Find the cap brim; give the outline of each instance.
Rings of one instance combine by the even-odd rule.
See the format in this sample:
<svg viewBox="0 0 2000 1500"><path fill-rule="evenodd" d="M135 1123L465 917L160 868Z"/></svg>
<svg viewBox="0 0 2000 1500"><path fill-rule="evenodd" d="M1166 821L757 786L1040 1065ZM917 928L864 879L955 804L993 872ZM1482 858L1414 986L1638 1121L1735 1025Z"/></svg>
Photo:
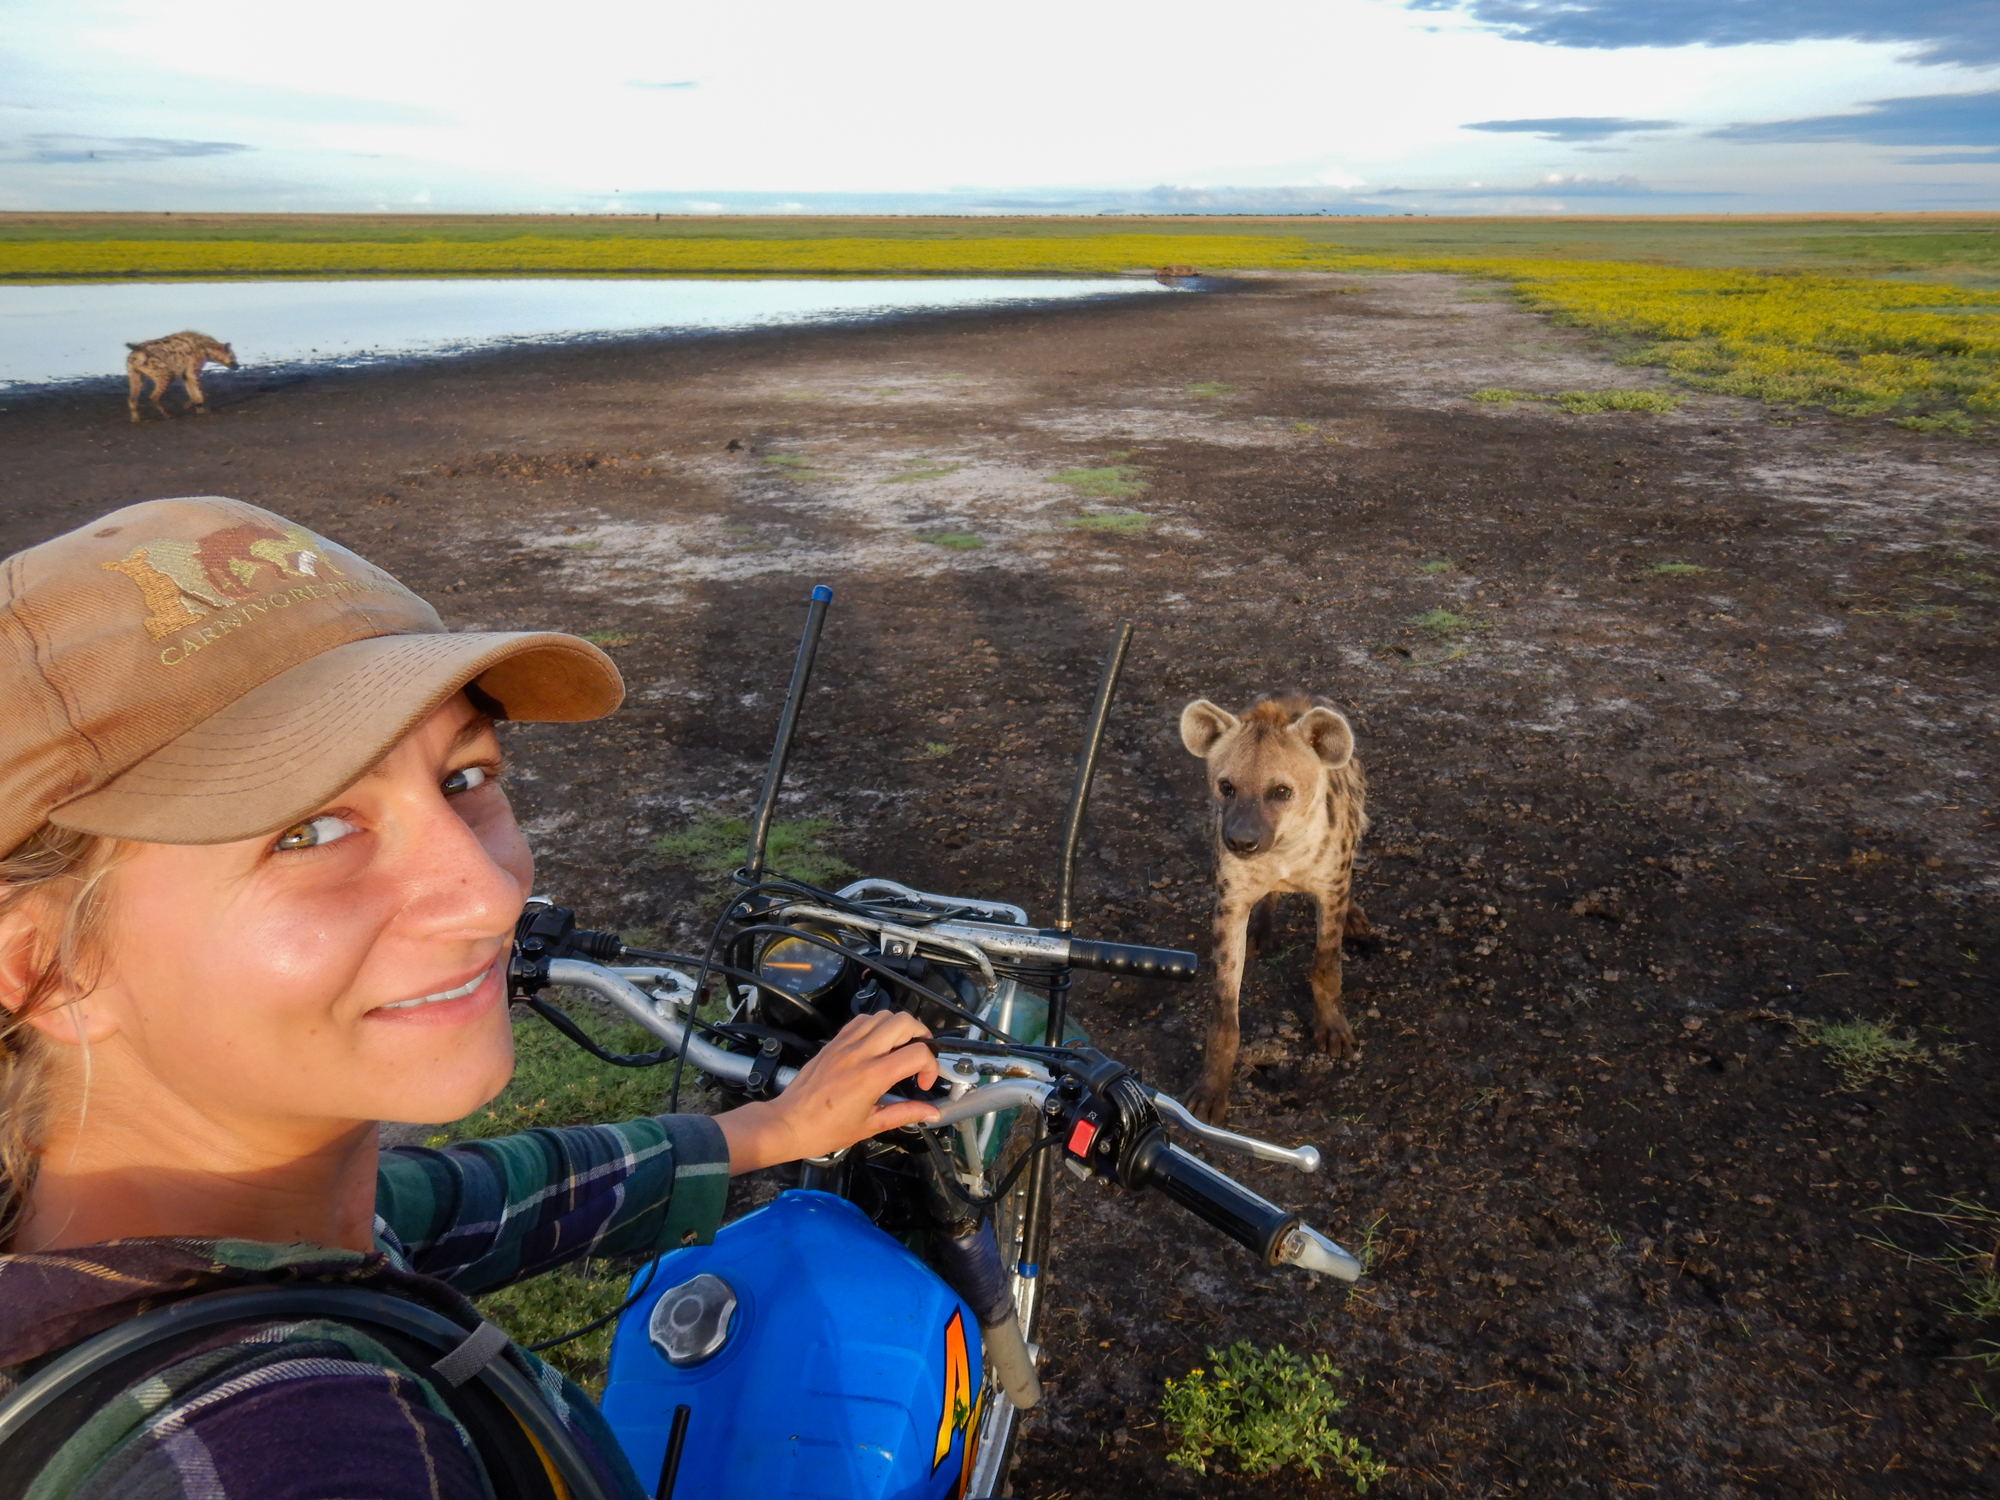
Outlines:
<svg viewBox="0 0 2000 1500"><path fill-rule="evenodd" d="M608 715L623 699L622 679L606 654L576 637L551 633L422 633L379 636L335 647L274 677L96 790L54 809L50 822L83 832L149 842L190 845L229 842L279 830L313 813L357 780L428 716L472 682L512 720L572 723Z"/></svg>

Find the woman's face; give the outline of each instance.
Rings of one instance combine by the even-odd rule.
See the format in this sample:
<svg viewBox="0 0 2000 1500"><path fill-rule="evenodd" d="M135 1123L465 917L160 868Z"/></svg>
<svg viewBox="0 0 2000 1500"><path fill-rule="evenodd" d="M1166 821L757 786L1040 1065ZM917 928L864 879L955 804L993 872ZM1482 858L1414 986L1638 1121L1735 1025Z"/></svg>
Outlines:
<svg viewBox="0 0 2000 1500"><path fill-rule="evenodd" d="M511 931L531 886L532 858L496 778L501 758L491 724L460 694L411 733L375 769L316 815L277 835L211 846L143 845L110 876L108 950L103 982L86 1002L95 1029L116 1027L102 1045L123 1049L163 1088L202 1111L253 1119L446 1121L468 1114L502 1090L513 1068L504 979Z"/></svg>

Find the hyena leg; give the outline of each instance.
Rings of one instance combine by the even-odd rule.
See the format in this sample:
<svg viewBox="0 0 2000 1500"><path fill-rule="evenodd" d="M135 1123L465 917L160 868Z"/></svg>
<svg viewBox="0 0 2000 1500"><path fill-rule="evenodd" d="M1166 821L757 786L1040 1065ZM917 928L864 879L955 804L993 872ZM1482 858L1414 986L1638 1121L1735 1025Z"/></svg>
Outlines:
<svg viewBox="0 0 2000 1500"><path fill-rule="evenodd" d="M1214 928L1213 963L1215 968L1213 1010L1201 1075L1186 1102L1195 1115L1211 1123L1219 1123L1227 1114L1231 1083L1240 1043L1239 998L1244 962L1248 910L1241 902L1218 905Z"/></svg>
<svg viewBox="0 0 2000 1500"><path fill-rule="evenodd" d="M1311 977L1315 1013L1313 1039L1316 1050L1338 1057L1352 1057L1357 1050L1354 1035L1341 1006L1343 982L1342 945L1348 911L1347 889L1343 888L1318 897L1320 908L1315 962Z"/></svg>
<svg viewBox="0 0 2000 1500"><path fill-rule="evenodd" d="M132 422L137 423L142 420L139 410L139 401L145 382L143 377L137 370L128 370L128 408Z"/></svg>
<svg viewBox="0 0 2000 1500"><path fill-rule="evenodd" d="M161 417L165 418L170 415L165 407L162 399L167 386L167 380L156 370L149 370L144 373L151 384L148 398Z"/></svg>
<svg viewBox="0 0 2000 1500"><path fill-rule="evenodd" d="M1262 954L1269 945L1274 927L1277 892L1267 895L1251 908L1247 925L1247 952L1253 956Z"/></svg>
<svg viewBox="0 0 2000 1500"><path fill-rule="evenodd" d="M1375 937L1376 933L1362 908L1350 900L1347 906L1344 920L1343 935L1347 940L1365 940Z"/></svg>
<svg viewBox="0 0 2000 1500"><path fill-rule="evenodd" d="M183 373L182 378L184 389L190 403L190 410L198 414L206 414L205 397L199 382L198 369L191 368Z"/></svg>

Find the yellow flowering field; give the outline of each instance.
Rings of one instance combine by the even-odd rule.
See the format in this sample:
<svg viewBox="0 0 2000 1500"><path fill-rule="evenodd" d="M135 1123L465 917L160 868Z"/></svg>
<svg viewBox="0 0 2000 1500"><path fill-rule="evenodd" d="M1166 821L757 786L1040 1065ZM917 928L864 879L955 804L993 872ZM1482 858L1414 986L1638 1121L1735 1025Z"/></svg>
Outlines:
<svg viewBox="0 0 2000 1500"><path fill-rule="evenodd" d="M1629 362L1660 366L1694 388L1827 408L1848 415L1893 414L1914 426L1959 431L2000 417L2000 292L1859 277L1557 259L1353 254L1325 240L1255 235L1091 233L934 239L853 236L806 239L522 236L495 240L368 241L176 240L0 241L0 282L258 277L610 275L873 276L1060 276L1125 273L1186 264L1206 271L1297 270L1361 272L1436 271L1504 281L1556 319L1619 341Z"/></svg>

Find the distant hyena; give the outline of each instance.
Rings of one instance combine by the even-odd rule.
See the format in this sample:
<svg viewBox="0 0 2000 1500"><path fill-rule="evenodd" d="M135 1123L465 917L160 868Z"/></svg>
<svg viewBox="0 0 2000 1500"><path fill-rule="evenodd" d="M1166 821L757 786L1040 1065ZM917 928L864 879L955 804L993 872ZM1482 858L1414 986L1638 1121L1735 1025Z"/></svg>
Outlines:
<svg viewBox="0 0 2000 1500"><path fill-rule="evenodd" d="M1372 936L1366 915L1349 900L1356 846L1366 830L1365 780L1347 720L1329 705L1301 695L1262 697L1239 717L1200 699L1183 710L1179 728L1187 750L1206 761L1211 790L1217 895L1214 935L1214 1007L1202 1075L1186 1103L1201 1118L1216 1123L1224 1117L1239 1046L1238 1000L1246 953L1268 941L1277 895L1290 892L1309 895L1319 907L1317 953L1310 980L1315 1009L1313 1044L1321 1052L1344 1058L1355 1054L1355 1038L1341 1008L1343 938Z"/></svg>
<svg viewBox="0 0 2000 1500"><path fill-rule="evenodd" d="M186 331L141 343L128 343L128 406L133 423L140 422L139 401L146 380L153 382L149 399L164 418L167 414L160 397L175 378L182 382L192 410L205 413L205 399L197 377L204 365L210 361L232 369L238 366L231 346L194 331Z"/></svg>

